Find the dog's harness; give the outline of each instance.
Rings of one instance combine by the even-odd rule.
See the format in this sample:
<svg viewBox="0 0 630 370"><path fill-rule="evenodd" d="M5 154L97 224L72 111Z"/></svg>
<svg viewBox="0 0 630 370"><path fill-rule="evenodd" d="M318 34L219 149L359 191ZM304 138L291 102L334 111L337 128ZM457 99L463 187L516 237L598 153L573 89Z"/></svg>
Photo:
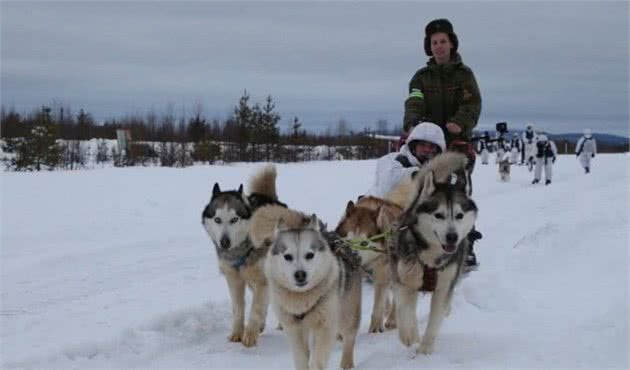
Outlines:
<svg viewBox="0 0 630 370"><path fill-rule="evenodd" d="M320 302L323 297L323 295L319 297L319 298L309 309L304 312L300 314L295 314L293 315L296 320L301 321L310 313L311 313Z"/></svg>
<svg viewBox="0 0 630 370"><path fill-rule="evenodd" d="M425 265L423 267L423 276L422 280L423 280L422 286L417 291L426 292L434 292L437 284L437 268L429 267Z"/></svg>
<svg viewBox="0 0 630 370"><path fill-rule="evenodd" d="M351 249L355 250L359 250L370 251L381 253L387 253L387 251L370 245L370 241L371 242L382 240L387 240L394 233L390 228L384 232L365 238L358 238L350 239L345 241Z"/></svg>
<svg viewBox="0 0 630 370"><path fill-rule="evenodd" d="M340 237L336 232L332 231L326 231L322 233L322 235L329 245L333 253L340 258L349 265L352 269L363 268L361 265L361 259L359 255L349 246L348 242ZM368 271L364 269L364 271Z"/></svg>
<svg viewBox="0 0 630 370"><path fill-rule="evenodd" d="M443 256L438 258L439 262L441 263L443 259L447 259L447 262L437 267L432 267L426 264L420 259L419 253L416 249L415 255L417 263L423 268L422 284L418 290L418 291L423 292L434 292L437 285L437 273L444 270L449 264L448 259L449 255ZM412 229L410 229L411 234L416 241L417 246L422 243L421 237ZM454 256L455 254L451 255Z"/></svg>
<svg viewBox="0 0 630 370"><path fill-rule="evenodd" d="M231 262L232 267L233 267L238 270L239 269L243 266L245 265L247 259L251 253L254 249L254 248L252 245L242 256L232 263Z"/></svg>

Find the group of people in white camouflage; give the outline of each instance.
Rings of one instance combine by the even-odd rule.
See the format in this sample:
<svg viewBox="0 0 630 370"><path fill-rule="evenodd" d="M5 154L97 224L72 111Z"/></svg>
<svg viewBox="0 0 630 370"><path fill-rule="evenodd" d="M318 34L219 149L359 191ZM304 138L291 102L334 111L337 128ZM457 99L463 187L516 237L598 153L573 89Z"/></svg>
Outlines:
<svg viewBox="0 0 630 370"><path fill-rule="evenodd" d="M528 124L525 131L521 135L514 133L511 140L507 139L500 134L495 139L488 141L483 139L478 141L477 150L481 158L482 164L488 164L489 157L491 149L496 152L496 164L509 155L510 164L523 165L528 166L529 171L534 171L534 178L531 184L536 184L540 182L542 173L544 168L545 184L548 185L552 182L552 169L557 157L557 148L554 142L545 135L536 133L532 124ZM590 173L591 165L591 160L597 154L596 142L593 137L590 129L585 129L584 134L577 143L575 153L584 169L585 173ZM489 137L487 131L483 137Z"/></svg>

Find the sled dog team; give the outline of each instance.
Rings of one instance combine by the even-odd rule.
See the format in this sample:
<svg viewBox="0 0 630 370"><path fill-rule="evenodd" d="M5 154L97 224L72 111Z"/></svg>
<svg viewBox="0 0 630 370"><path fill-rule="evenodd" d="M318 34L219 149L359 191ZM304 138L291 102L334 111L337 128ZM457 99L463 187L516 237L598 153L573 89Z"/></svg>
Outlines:
<svg viewBox="0 0 630 370"><path fill-rule="evenodd" d="M340 367L344 369L354 368L354 347L361 316L362 275L369 272L374 285L374 297L369 332L373 334L398 327L400 341L406 346L414 346L418 353L431 354L443 318L449 314L454 287L462 274L465 256L469 247L467 235L472 229L477 216L477 208L470 196L469 176L465 173L467 160L464 155L447 152L438 156L383 198L368 196L349 202L343 215L335 230L329 230L316 216L291 209L279 201L276 191L276 168L269 164L252 176L246 194L242 185L236 190L221 190L219 183L213 186L211 199L201 214L203 226L214 243L219 261L219 268L226 278L232 302L232 328L227 340L242 343L245 347L255 346L265 324L269 300L282 329L288 336L296 369L326 369L334 342L341 339L343 348ZM419 292L432 292L428 325L422 338L419 333L416 311ZM253 291L249 319L245 322L245 286Z"/></svg>

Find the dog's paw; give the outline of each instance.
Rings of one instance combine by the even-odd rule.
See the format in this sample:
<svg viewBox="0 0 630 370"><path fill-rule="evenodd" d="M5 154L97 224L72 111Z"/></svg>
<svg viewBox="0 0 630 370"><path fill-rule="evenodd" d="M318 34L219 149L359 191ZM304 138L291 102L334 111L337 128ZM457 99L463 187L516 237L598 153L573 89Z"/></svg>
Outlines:
<svg viewBox="0 0 630 370"><path fill-rule="evenodd" d="M344 358L342 358L340 366L340 368L345 370L354 368L354 364L352 360L348 360Z"/></svg>
<svg viewBox="0 0 630 370"><path fill-rule="evenodd" d="M254 328L248 328L250 327L246 328L242 339L242 344L246 347L251 347L256 345L259 334L259 329L258 327Z"/></svg>
<svg viewBox="0 0 630 370"><path fill-rule="evenodd" d="M265 327L265 323L262 323L260 326L259 333L262 333L264 331Z"/></svg>
<svg viewBox="0 0 630 370"><path fill-rule="evenodd" d="M343 335L341 333L337 333L336 338L337 341L343 341Z"/></svg>
<svg viewBox="0 0 630 370"><path fill-rule="evenodd" d="M413 329L405 328L400 328L399 333L399 337L401 341L404 346L408 347L417 342L418 342L418 337L416 333L414 333Z"/></svg>
<svg viewBox="0 0 630 370"><path fill-rule="evenodd" d="M276 325L276 330L280 330L281 332L283 329L283 328L281 323L278 323L277 327Z"/></svg>
<svg viewBox="0 0 630 370"><path fill-rule="evenodd" d="M228 338L227 338L229 342L241 342L242 338L242 333L240 332L232 332Z"/></svg>
<svg viewBox="0 0 630 370"><path fill-rule="evenodd" d="M434 349L434 341L425 340L423 339L417 349L417 353L428 355L432 354Z"/></svg>
<svg viewBox="0 0 630 370"><path fill-rule="evenodd" d="M385 323L385 330L391 330L397 328L397 324L395 318L394 319L388 318L386 322Z"/></svg>
<svg viewBox="0 0 630 370"><path fill-rule="evenodd" d="M382 319L374 319L374 317L371 321L369 328L369 333L382 333L384 330Z"/></svg>

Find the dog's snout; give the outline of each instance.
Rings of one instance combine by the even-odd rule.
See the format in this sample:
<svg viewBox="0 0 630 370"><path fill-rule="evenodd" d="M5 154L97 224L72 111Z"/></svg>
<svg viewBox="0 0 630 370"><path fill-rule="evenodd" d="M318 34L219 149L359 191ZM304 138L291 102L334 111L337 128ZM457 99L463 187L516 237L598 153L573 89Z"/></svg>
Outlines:
<svg viewBox="0 0 630 370"><path fill-rule="evenodd" d="M446 234L446 239L447 243L451 244L455 244L457 242L458 238L458 237L457 233L451 232L450 232Z"/></svg>
<svg viewBox="0 0 630 370"><path fill-rule="evenodd" d="M220 247L223 249L229 249L231 243L229 237L225 236L223 236L220 241Z"/></svg>
<svg viewBox="0 0 630 370"><path fill-rule="evenodd" d="M300 283L304 283L306 280L307 275L305 271L303 270L297 270L294 275L296 282Z"/></svg>

